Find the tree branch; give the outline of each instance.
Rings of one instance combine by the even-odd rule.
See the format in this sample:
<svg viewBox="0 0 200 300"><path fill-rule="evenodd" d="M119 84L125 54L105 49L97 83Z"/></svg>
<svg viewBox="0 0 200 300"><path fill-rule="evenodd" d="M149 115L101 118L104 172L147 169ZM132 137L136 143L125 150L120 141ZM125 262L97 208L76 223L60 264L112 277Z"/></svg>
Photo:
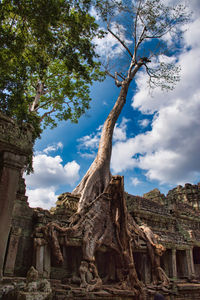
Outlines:
<svg viewBox="0 0 200 300"><path fill-rule="evenodd" d="M106 71L105 71L107 75L108 75L115 80L115 76L111 74L107 69Z"/></svg>
<svg viewBox="0 0 200 300"><path fill-rule="evenodd" d="M144 39L146 37L144 35L147 30L147 28L148 27L144 26L141 34L137 44L136 47L136 52L137 50L137 49Z"/></svg>
<svg viewBox="0 0 200 300"><path fill-rule="evenodd" d="M136 63L136 60L133 58L130 64L128 72L128 78L132 77L131 76L131 74L132 70ZM134 51L134 58L135 57L136 53L135 49Z"/></svg>
<svg viewBox="0 0 200 300"><path fill-rule="evenodd" d="M36 106L38 107L34 109L36 110L34 111L37 111L42 108L46 106L47 104L52 102L51 98L50 100L45 102L44 104Z"/></svg>
<svg viewBox="0 0 200 300"><path fill-rule="evenodd" d="M49 115L55 111L57 110L55 108L51 108L53 109L48 112L45 112L40 119L40 123L41 122L43 121L45 117Z"/></svg>
<svg viewBox="0 0 200 300"><path fill-rule="evenodd" d="M137 46L137 27L138 21L139 11L141 6L141 2L143 1L140 0L138 5L135 18L134 27L134 59L136 59L136 55L137 49L136 44Z"/></svg>
<svg viewBox="0 0 200 300"><path fill-rule="evenodd" d="M118 76L122 79L125 80L125 77L121 74L117 72L115 72L115 76L111 74L108 70L105 71L107 74L108 75L116 81L116 77Z"/></svg>
<svg viewBox="0 0 200 300"><path fill-rule="evenodd" d="M115 83L117 87L118 87L122 86L122 82L117 79L118 74L119 73L115 72Z"/></svg>
<svg viewBox="0 0 200 300"><path fill-rule="evenodd" d="M107 28L109 33L111 33L121 44L127 51L132 58L133 56L133 55L129 49L121 39L112 31L111 30L108 26Z"/></svg>
<svg viewBox="0 0 200 300"><path fill-rule="evenodd" d="M37 109L40 97L46 93L44 83L38 82L36 89L36 93L33 103L30 105L29 110L31 112L36 111L36 109Z"/></svg>
<svg viewBox="0 0 200 300"><path fill-rule="evenodd" d="M140 59L136 64L135 62L135 66L134 68L130 73L130 77L128 77L132 80L140 68L144 65L146 65L146 63L151 62L147 57L142 57L144 58L140 58Z"/></svg>
<svg viewBox="0 0 200 300"><path fill-rule="evenodd" d="M117 71L117 75L122 79L125 80L125 77L121 74L123 73L118 73Z"/></svg>

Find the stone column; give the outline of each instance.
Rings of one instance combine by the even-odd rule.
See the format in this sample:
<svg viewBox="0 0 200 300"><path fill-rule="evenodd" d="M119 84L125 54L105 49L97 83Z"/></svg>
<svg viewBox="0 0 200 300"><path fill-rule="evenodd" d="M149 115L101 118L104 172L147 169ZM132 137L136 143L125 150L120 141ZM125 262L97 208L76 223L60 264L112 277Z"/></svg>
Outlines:
<svg viewBox="0 0 200 300"><path fill-rule="evenodd" d="M14 271L16 258L17 254L18 246L19 241L21 232L21 228L12 228L10 237L9 241L7 257L6 256L6 261L4 269L4 274L10 276L14 275Z"/></svg>
<svg viewBox="0 0 200 300"><path fill-rule="evenodd" d="M1 159L0 164L1 162L0 186L0 241L0 280L3 275L3 268L6 250L8 238L11 226L12 214L14 203L16 196L16 192L18 185L20 173L25 163L27 157L15 154L9 152L3 152L1 155Z"/></svg>
<svg viewBox="0 0 200 300"><path fill-rule="evenodd" d="M35 267L38 272L39 276L42 277L46 278L50 278L51 266L51 253L49 245L46 242L43 238L36 238L34 239L35 257Z"/></svg>
<svg viewBox="0 0 200 300"><path fill-rule="evenodd" d="M48 244L47 243L44 247L44 270L43 274L44 278L50 278L51 266L51 255L50 248Z"/></svg>
<svg viewBox="0 0 200 300"><path fill-rule="evenodd" d="M172 261L171 259L172 265L172 276L175 280L177 277L177 271L176 256L176 249L172 249Z"/></svg>
<svg viewBox="0 0 200 300"><path fill-rule="evenodd" d="M188 277L190 278L194 278L195 276L194 264L193 257L193 253L192 249L187 249L186 252L187 267L188 271Z"/></svg>
<svg viewBox="0 0 200 300"><path fill-rule="evenodd" d="M43 276L44 266L44 245L37 245L36 252L36 268L39 274L39 276Z"/></svg>
<svg viewBox="0 0 200 300"><path fill-rule="evenodd" d="M192 247L189 251L190 255L189 253L190 257L191 265L191 270L192 276L196 277L195 276L195 271L194 262L193 253L193 249Z"/></svg>

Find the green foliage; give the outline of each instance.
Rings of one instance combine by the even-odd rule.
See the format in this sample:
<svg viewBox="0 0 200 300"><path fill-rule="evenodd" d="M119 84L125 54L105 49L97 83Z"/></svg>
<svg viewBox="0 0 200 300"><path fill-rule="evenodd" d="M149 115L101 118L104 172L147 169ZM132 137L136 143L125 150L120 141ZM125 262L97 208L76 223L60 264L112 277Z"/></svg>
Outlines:
<svg viewBox="0 0 200 300"><path fill-rule="evenodd" d="M98 34L98 27L93 18L88 13L90 1L48 0L37 0L33 1L25 0L2 0L0 3L0 63L1 67L0 76L0 109L8 115L14 118L19 122L31 122L35 126L37 133L39 127L36 123L43 121L44 126L56 126L58 120L65 120L70 119L75 122L89 107L90 98L89 95L89 88L93 80L98 80L103 78L103 74L100 70L100 65L96 61L94 46L91 41L94 36ZM43 88L41 95L38 94L38 86L42 84ZM32 106L36 96L39 95L37 102Z"/></svg>

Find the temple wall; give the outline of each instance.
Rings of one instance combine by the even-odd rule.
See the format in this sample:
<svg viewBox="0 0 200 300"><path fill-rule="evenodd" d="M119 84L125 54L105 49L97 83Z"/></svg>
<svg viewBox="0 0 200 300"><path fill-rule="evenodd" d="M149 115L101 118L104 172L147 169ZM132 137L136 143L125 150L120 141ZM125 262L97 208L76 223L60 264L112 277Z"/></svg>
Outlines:
<svg viewBox="0 0 200 300"><path fill-rule="evenodd" d="M32 141L30 128L17 126L12 120L0 114L0 234L1 238L0 249L0 280L3 276L14 277L25 277L31 265L35 265L40 277L63 281L74 284L78 284L80 280L79 273L79 267L82 259L81 240L75 238L66 242L64 235L59 237L59 241L64 259L63 265L58 265L47 242L42 234L37 232L37 228L44 226L52 221L60 222L62 226L68 226L70 216L76 211L78 199L69 193L62 194L58 199L55 208L49 211L38 208L34 209L29 207L26 195L25 184L21 176L23 169L27 162L27 156L32 152ZM200 184L196 185L187 184L183 187L179 186L171 191L165 196L156 189L142 197L127 195L127 202L128 210L138 225L146 224L158 237L161 244L165 246L166 251L161 258L161 266L172 282L177 282L176 295L167 297L171 300L199 299L200 287L200 217L199 213L200 203ZM152 284L152 268L147 247L144 241L138 239L138 248L134 244L132 248L137 273L139 278L147 286ZM102 279L109 278L109 282L115 282L117 269L115 271L116 259L115 254L110 249L101 247L96 254L97 268Z"/></svg>
<svg viewBox="0 0 200 300"><path fill-rule="evenodd" d="M12 262L6 262L7 253L12 258L18 247L21 233L20 232L20 228L12 226L13 209L16 203L17 191L19 185L19 181L23 170L27 163L27 158L32 151L32 137L31 128L25 125L19 126L11 119L0 113L0 235L1 239L0 248L0 280L3 276L4 266L8 271L9 274L14 267ZM8 250L8 240L12 246Z"/></svg>

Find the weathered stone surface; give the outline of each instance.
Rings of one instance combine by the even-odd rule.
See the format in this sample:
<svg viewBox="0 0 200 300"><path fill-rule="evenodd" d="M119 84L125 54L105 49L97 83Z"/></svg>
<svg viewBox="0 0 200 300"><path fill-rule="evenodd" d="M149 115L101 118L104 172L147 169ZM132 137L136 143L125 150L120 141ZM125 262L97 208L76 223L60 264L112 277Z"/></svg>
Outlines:
<svg viewBox="0 0 200 300"><path fill-rule="evenodd" d="M33 240L31 236L32 235L33 219L33 209L30 208L27 201L29 199L25 195L26 188L25 184L24 179L20 177L19 184L17 192L12 215L11 234L16 229L20 231L19 239L18 241L18 245L16 245L17 251L16 256L16 260L12 262L15 266L14 271L12 275L19 276L26 276L28 270L33 263ZM10 247L10 241L8 247Z"/></svg>
<svg viewBox="0 0 200 300"><path fill-rule="evenodd" d="M16 197L16 192L18 184L20 174L21 170L24 166L26 158L22 156L8 152L3 152L5 153L0 153L0 166L1 170L0 175L0 198L1 196L0 203L0 234L1 238L0 249L0 278L2 277L3 271L3 266L5 257L5 253L8 239L8 236L10 231L14 201Z"/></svg>
<svg viewBox="0 0 200 300"><path fill-rule="evenodd" d="M49 282L45 279L39 279L38 276L38 271L32 266L28 272L27 274L26 283L22 282L19 284L14 286L16 287L6 293L5 294L4 298L10 300L51 300L52 298L52 290Z"/></svg>
<svg viewBox="0 0 200 300"><path fill-rule="evenodd" d="M191 208L195 208L193 209L198 210L200 209L200 182L198 185L194 185L186 183L184 187L183 187L180 185L173 189L168 192L167 196L167 200L168 204L169 204L184 208L185 210L185 214L187 211L188 208L190 214Z"/></svg>
<svg viewBox="0 0 200 300"><path fill-rule="evenodd" d="M25 124L21 126L17 125L12 119L4 115L0 112L0 151L10 151L14 153L23 154L23 155L32 153L32 149L33 145L32 140L32 132L33 128L29 124Z"/></svg>
<svg viewBox="0 0 200 300"><path fill-rule="evenodd" d="M40 292L35 292L29 293L21 291L19 292L18 292L16 300L51 300L52 298L52 296L46 293Z"/></svg>
<svg viewBox="0 0 200 300"><path fill-rule="evenodd" d="M0 249L0 279L3 274L3 268L8 237L11 227L12 214L17 191L18 187L19 178L22 170L25 166L27 162L27 156L31 154L33 145L32 138L32 129L30 126L26 125L19 126L11 119L5 116L0 112L0 234L1 238Z"/></svg>
<svg viewBox="0 0 200 300"><path fill-rule="evenodd" d="M71 215L77 211L79 197L75 196L70 193L62 193L58 198L58 199L56 203L56 207L50 209L51 214L58 218L62 221L66 221Z"/></svg>
<svg viewBox="0 0 200 300"><path fill-rule="evenodd" d="M161 204L165 204L166 203L166 199L165 195L160 193L160 191L156 188L151 191L147 193L143 194L143 197L150 200L154 201Z"/></svg>
<svg viewBox="0 0 200 300"><path fill-rule="evenodd" d="M14 275L14 271L16 258L18 249L19 240L21 232L21 228L17 228L13 227L12 228L10 235L9 245L8 247L6 261L4 269L4 274L7 275Z"/></svg>
<svg viewBox="0 0 200 300"><path fill-rule="evenodd" d="M32 265L27 274L26 281L27 284L31 282L39 280L38 279L38 272Z"/></svg>
<svg viewBox="0 0 200 300"><path fill-rule="evenodd" d="M118 262L115 251L102 244L95 253L96 265L103 283L102 290L90 292L80 288L80 277L79 270L83 255L82 250L82 236L66 237L64 232L59 232L57 242L63 257L63 265L58 265L54 259L44 232L40 232L40 228L52 222L63 227L68 227L70 223L70 218L76 211L79 198L67 193L60 195L55 207L48 211L40 208L30 209L25 195L26 189L24 181L19 175L23 164L21 158L26 156L32 149L30 127L16 127L16 123L0 115L0 138L1 178L3 183L0 187L6 195L4 188L8 194L12 192L12 200L14 204L12 220L7 228L11 228L6 261L4 261L4 274L24 276L31 264L37 267L41 278L57 278L54 288L54 299L97 299L134 299L134 291L114 289L119 268L114 267ZM187 299L199 299L200 285L190 284L200 281L200 216L199 212L200 206L200 184L196 185L187 184L183 187L179 186L171 190L165 197L157 188L141 197L126 194L128 209L134 221L139 225L146 225L165 247L166 251L160 260L161 266L171 280L168 290L162 284L152 285L152 263L149 257L147 242L135 227L135 232L130 231L133 236L132 249L137 272L140 279L148 286L146 290L148 295L147 299L153 299L156 290L160 290L168 300L171 297L178 300ZM8 284L0 289L11 296L13 292L19 292L9 299L48 299L51 295L49 283L45 280L36 278L20 284ZM109 277L109 287L104 286ZM52 235L57 230L55 226ZM36 243L33 248L33 239ZM13 191L11 185L16 187ZM17 184L17 178L19 178L19 184Z"/></svg>

